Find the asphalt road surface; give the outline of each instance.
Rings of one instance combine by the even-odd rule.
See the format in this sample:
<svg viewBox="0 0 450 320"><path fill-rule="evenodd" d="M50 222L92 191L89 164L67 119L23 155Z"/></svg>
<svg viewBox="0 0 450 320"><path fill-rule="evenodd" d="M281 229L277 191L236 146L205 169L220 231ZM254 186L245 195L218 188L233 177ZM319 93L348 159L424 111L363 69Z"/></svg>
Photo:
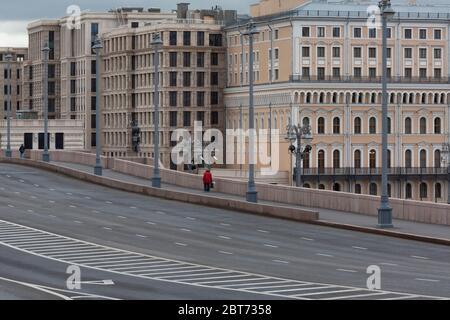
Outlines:
<svg viewBox="0 0 450 320"><path fill-rule="evenodd" d="M415 299L441 297L450 298L450 251L449 247L310 225L230 211L203 207L113 190L29 167L0 164L0 299L286 299ZM366 286L368 267L374 265L381 269L381 291L369 291ZM67 267L76 264L81 268L80 290L69 290L66 284L68 278Z"/></svg>

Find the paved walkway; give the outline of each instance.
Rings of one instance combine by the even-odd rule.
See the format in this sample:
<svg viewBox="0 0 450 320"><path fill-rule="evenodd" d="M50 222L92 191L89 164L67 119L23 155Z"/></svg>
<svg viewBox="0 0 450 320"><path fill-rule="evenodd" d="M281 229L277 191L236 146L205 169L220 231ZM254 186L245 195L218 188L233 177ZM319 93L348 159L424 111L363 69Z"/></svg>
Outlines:
<svg viewBox="0 0 450 320"><path fill-rule="evenodd" d="M372 228L376 227L377 221L377 217L356 214L319 208L315 208L296 206L298 208L313 210L319 212L320 220ZM450 239L450 226L435 225L398 220L394 220L394 227L393 231L437 238ZM103 169L103 176L114 179L138 184L147 186L151 186L151 181L147 179L132 176L124 174L108 169ZM64 162L52 162L52 164L70 168L86 172L93 173L93 168L89 166ZM163 183L162 188L194 194L203 194L202 190L181 187ZM237 196L213 191L210 195L218 196L229 199L244 200L244 198ZM276 205L286 207L293 207L292 205L266 201L261 201L258 203Z"/></svg>

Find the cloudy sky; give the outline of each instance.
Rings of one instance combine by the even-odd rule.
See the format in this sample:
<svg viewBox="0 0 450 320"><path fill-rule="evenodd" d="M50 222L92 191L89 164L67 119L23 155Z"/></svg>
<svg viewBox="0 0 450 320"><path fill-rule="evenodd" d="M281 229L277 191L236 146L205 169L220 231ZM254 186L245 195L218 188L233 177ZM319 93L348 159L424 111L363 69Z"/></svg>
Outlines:
<svg viewBox="0 0 450 320"><path fill-rule="evenodd" d="M0 21L0 47L11 46L27 46L26 25L31 21L42 18L56 18L64 16L68 7L72 5L78 5L82 10L101 11L105 11L109 9L127 6L128 7L142 7L146 8L153 7L160 7L165 11L175 9L178 2L184 2L181 0L84 0L41 0L37 1L29 0L1 0ZM218 5L225 9L236 9L240 12L244 13L248 13L248 8L251 3L257 2L257 0L190 0L185 2L191 3L191 8L209 8L214 5Z"/></svg>

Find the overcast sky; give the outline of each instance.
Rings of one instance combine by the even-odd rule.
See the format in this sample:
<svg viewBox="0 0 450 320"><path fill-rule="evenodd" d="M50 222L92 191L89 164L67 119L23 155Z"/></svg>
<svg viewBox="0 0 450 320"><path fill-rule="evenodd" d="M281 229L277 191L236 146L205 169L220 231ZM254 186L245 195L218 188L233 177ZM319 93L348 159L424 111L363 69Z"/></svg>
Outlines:
<svg viewBox="0 0 450 320"><path fill-rule="evenodd" d="M157 7L165 11L176 9L176 4L185 0L40 0L36 1L30 0L1 0L0 21L0 47L11 46L27 46L26 25L31 21L43 18L58 18L66 15L67 8L72 5L78 5L82 10L101 11L106 11L109 9L121 7L145 7L143 8ZM242 13L248 13L250 4L259 1L255 0L191 0L186 2L192 3L190 7L194 9L203 8L209 8L213 6L218 5L225 9L235 9Z"/></svg>

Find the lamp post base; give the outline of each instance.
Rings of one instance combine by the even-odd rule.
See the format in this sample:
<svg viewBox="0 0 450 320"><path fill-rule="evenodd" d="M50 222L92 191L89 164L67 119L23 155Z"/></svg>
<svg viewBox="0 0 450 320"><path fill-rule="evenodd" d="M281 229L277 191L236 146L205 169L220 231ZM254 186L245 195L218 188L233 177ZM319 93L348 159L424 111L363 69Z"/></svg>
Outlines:
<svg viewBox="0 0 450 320"><path fill-rule="evenodd" d="M5 150L5 157L10 158L12 157L12 151L10 149L6 149L8 150Z"/></svg>
<svg viewBox="0 0 450 320"><path fill-rule="evenodd" d="M152 180L152 187L157 188L161 188L161 178L159 177L153 177Z"/></svg>
<svg viewBox="0 0 450 320"><path fill-rule="evenodd" d="M258 202L257 197L257 192L255 191L248 191L246 194L246 198L247 202L256 203Z"/></svg>
<svg viewBox="0 0 450 320"><path fill-rule="evenodd" d="M96 165L94 168L94 174L98 176L102 176L102 170L103 172L102 168L103 169L101 165Z"/></svg>
<svg viewBox="0 0 450 320"><path fill-rule="evenodd" d="M378 227L384 229L393 228L392 217L392 208L388 207L384 208L382 208L378 209Z"/></svg>
<svg viewBox="0 0 450 320"><path fill-rule="evenodd" d="M45 151L42 156L42 160L45 162L50 162L50 157L49 153L45 153Z"/></svg>

